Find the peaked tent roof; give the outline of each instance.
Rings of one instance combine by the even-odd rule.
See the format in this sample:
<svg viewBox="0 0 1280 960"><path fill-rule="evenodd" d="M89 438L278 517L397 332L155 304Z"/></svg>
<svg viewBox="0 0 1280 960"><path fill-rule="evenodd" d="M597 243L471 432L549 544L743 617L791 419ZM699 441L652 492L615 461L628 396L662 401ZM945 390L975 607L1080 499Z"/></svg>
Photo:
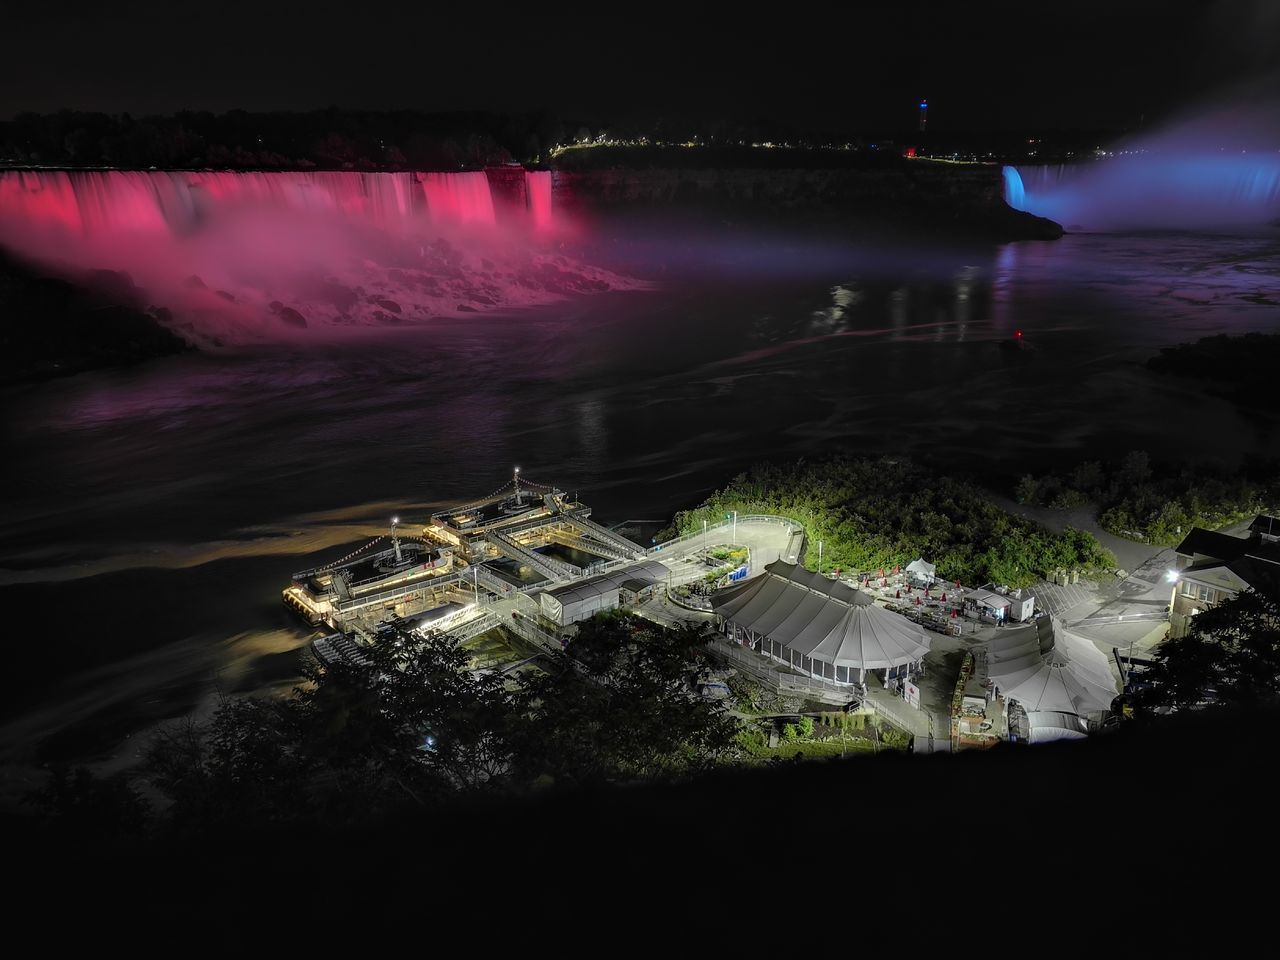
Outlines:
<svg viewBox="0 0 1280 960"><path fill-rule="evenodd" d="M989 675L1007 698L1018 700L1029 714L1036 711L1085 714L1108 711L1118 690L1107 659L1092 642L1068 631L1054 619L1054 648L1044 657L1031 653L1028 642L1019 646L1010 641L1002 648L993 648L989 658Z"/></svg>
<svg viewBox="0 0 1280 960"><path fill-rule="evenodd" d="M712 596L712 607L720 616L812 658L842 666L863 669L881 669L920 660L929 649L929 638L923 629L909 619L880 607L859 590L780 560L765 566L766 574Z"/></svg>
<svg viewBox="0 0 1280 960"><path fill-rule="evenodd" d="M936 566L923 560L923 558L918 558L908 564L905 569L909 573L918 573L924 576L928 576L932 577L936 575Z"/></svg>

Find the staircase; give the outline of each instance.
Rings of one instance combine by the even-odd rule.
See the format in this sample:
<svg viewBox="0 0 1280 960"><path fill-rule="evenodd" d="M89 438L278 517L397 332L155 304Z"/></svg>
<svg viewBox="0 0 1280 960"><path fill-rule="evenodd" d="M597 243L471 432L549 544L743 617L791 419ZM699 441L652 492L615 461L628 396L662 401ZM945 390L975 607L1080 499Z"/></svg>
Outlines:
<svg viewBox="0 0 1280 960"><path fill-rule="evenodd" d="M615 560L630 562L634 559L629 552L617 548L612 545L565 531L556 530L548 533L548 539L555 543L585 552Z"/></svg>
<svg viewBox="0 0 1280 960"><path fill-rule="evenodd" d="M572 525L580 530L586 537L612 548L617 554L607 554L619 559L641 560L646 557L646 551L638 545L585 517L575 515L566 518Z"/></svg>
<svg viewBox="0 0 1280 960"><path fill-rule="evenodd" d="M565 580L578 578L579 573L578 568L550 557L545 556L517 542L514 538L497 531L490 531L486 536L486 540L497 548L501 553L528 566L552 580Z"/></svg>

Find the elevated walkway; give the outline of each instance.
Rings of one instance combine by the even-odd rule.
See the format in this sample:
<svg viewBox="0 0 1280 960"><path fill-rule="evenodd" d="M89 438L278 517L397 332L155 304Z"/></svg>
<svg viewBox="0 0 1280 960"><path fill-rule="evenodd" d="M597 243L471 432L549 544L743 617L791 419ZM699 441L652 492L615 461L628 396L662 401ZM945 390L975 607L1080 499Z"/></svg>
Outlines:
<svg viewBox="0 0 1280 960"><path fill-rule="evenodd" d="M512 537L498 531L489 531L484 538L507 557L527 565L551 580L560 581L577 578L580 574L578 568L553 558L542 555L518 542Z"/></svg>
<svg viewBox="0 0 1280 960"><path fill-rule="evenodd" d="M610 560L631 562L634 558L624 551L611 545L564 530L552 530L547 533L547 539L552 542Z"/></svg>
<svg viewBox="0 0 1280 960"><path fill-rule="evenodd" d="M467 621L447 631L446 636L457 642L461 642L471 639L499 626L502 622L494 613L486 613L480 616Z"/></svg>
<svg viewBox="0 0 1280 960"><path fill-rule="evenodd" d="M453 572L406 582L383 590L342 599L335 597L332 602L335 611L343 614L347 614L366 607L397 600L416 592L430 590L437 590L450 585L458 585L463 579L460 573Z"/></svg>
<svg viewBox="0 0 1280 960"><path fill-rule="evenodd" d="M565 518L574 527L578 529L590 540L612 548L614 553L606 555L619 559L642 560L648 555L643 548L618 534L594 522L584 515L576 513L566 513Z"/></svg>
<svg viewBox="0 0 1280 960"><path fill-rule="evenodd" d="M519 590L516 586L493 573L487 566L480 564L470 569L476 571L474 575L476 580L487 589L500 597L510 597Z"/></svg>

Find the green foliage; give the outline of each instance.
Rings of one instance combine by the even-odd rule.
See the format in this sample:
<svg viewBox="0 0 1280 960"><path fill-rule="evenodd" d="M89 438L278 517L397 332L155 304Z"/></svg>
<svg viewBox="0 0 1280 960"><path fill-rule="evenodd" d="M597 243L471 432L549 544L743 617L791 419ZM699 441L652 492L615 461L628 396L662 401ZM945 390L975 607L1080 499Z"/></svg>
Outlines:
<svg viewBox="0 0 1280 960"><path fill-rule="evenodd" d="M705 675L707 634L697 628L666 629L639 618L623 615L596 618L581 624L566 653L551 657L547 671L525 673L514 686L498 675L473 673L466 650L443 637L420 638L406 632L365 650L369 663L318 669L290 698L227 698L205 725L186 722L168 727L153 741L146 761L152 784L171 800L171 819L176 828L204 832L299 821L339 824L362 823L405 807L429 807L460 791L506 790L544 782L592 782L682 775L705 768L726 754L739 727L720 705L697 696L697 681Z"/></svg>
<svg viewBox="0 0 1280 960"><path fill-rule="evenodd" d="M685 774L710 767L732 743L738 724L718 704L705 701L693 693L708 664L706 650L710 637L703 626L687 626L668 630L641 618L629 616L617 620L584 622L564 654L554 658L548 672L528 675L517 695L519 722L512 740L512 777L519 783L541 778L577 782L661 777Z"/></svg>
<svg viewBox="0 0 1280 960"><path fill-rule="evenodd" d="M1214 529L1244 520L1280 505L1280 473L1274 463L1258 463L1230 473L1212 465L1184 464L1176 468L1153 466L1146 452L1136 451L1127 454L1119 464L1105 465L1095 461L1078 465L1065 480L1052 475L1037 479L1026 475L1019 480L1015 493L1019 502L1043 504L1055 508L1073 508L1088 502L1097 503L1099 524L1110 533L1155 544L1175 545L1195 526Z"/></svg>
<svg viewBox="0 0 1280 960"><path fill-rule="evenodd" d="M796 724L799 737L807 738L812 737L814 730L814 722L812 718L808 716L802 716Z"/></svg>
<svg viewBox="0 0 1280 960"><path fill-rule="evenodd" d="M781 742L790 742L798 739L799 732L797 726L791 722L783 725L780 735Z"/></svg>
<svg viewBox="0 0 1280 960"><path fill-rule="evenodd" d="M749 756L757 759L769 756L770 752L767 745L767 738L763 730L755 724L747 724L740 727L734 738L734 743L738 748Z"/></svg>
<svg viewBox="0 0 1280 960"><path fill-rule="evenodd" d="M817 541L824 541L824 568L863 571L907 563L921 555L935 563L944 578L973 584L994 581L1020 587L1034 583L1039 576L1060 566L1113 567L1114 559L1088 534L1073 530L1056 536L1028 520L1002 512L976 487L950 478L934 476L909 461L898 459L853 459L840 457L824 461L756 465L698 508L677 514L674 533L701 531L703 521L721 522L725 513L782 515L799 521L807 532L806 566L817 567Z"/></svg>

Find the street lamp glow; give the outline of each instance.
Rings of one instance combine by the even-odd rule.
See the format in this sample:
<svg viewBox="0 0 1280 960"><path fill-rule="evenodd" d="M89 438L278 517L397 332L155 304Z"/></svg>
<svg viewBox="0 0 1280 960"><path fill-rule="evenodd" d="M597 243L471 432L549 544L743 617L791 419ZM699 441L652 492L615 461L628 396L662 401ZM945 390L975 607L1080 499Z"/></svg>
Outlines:
<svg viewBox="0 0 1280 960"><path fill-rule="evenodd" d="M1171 583L1176 583L1179 578L1177 571L1173 570L1168 570L1166 573L1166 582Z"/></svg>

